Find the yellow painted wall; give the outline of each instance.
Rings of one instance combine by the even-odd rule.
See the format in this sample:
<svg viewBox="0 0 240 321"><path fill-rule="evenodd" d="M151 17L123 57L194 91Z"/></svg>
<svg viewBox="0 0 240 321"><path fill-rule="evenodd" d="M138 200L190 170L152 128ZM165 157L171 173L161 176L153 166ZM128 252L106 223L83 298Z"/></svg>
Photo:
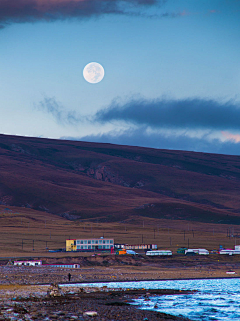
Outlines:
<svg viewBox="0 0 240 321"><path fill-rule="evenodd" d="M66 251L76 251L76 245L74 245L74 240L66 240Z"/></svg>

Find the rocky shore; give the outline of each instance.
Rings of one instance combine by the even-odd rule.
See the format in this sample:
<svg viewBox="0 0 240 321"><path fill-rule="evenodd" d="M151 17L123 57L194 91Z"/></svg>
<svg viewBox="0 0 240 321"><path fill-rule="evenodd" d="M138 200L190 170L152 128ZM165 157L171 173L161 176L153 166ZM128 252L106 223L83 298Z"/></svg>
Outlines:
<svg viewBox="0 0 240 321"><path fill-rule="evenodd" d="M142 320L147 321L161 321L165 320L184 321L189 320L182 317L177 317L162 313L143 310L138 309L134 306L129 304L133 298L143 297L149 301L149 296L160 295L187 294L183 291L173 290L148 290L144 289L138 290L107 289L106 287L100 288L88 288L70 287L61 288L56 284L49 287L37 286L20 286L0 287L0 320L18 321L25 320L31 321L36 320L42 321L59 320L69 321L80 320L113 321L111 320L126 321L138 321Z"/></svg>

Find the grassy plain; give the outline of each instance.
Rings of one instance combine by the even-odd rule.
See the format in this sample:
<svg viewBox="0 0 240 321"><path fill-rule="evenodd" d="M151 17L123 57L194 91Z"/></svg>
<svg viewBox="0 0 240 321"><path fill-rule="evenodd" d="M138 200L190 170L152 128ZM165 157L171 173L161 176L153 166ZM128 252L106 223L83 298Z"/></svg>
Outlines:
<svg viewBox="0 0 240 321"><path fill-rule="evenodd" d="M14 207L8 208L4 206L0 206L0 257L48 256L65 256L69 253L50 253L46 249L54 249L65 248L65 240L69 238L96 237L104 236L107 237L113 237L116 243L126 243L130 244L147 243L157 244L159 249L170 249L175 253L178 247L182 247L216 249L221 245L227 248L233 248L235 244L239 244L240 227L231 225L190 222L183 220L178 220L154 219L150 218L133 216L124 221L120 222L103 223L96 220L91 221L87 220L75 221L70 221L55 215L30 209ZM71 255L85 255L82 253L71 253Z"/></svg>

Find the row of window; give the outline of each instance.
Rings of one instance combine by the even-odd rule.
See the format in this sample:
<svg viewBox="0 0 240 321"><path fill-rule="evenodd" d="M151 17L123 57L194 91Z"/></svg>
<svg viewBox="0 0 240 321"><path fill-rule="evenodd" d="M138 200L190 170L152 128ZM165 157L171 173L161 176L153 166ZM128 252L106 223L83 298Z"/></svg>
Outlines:
<svg viewBox="0 0 240 321"><path fill-rule="evenodd" d="M113 244L113 240L78 240L77 239L76 244Z"/></svg>
<svg viewBox="0 0 240 321"><path fill-rule="evenodd" d="M97 249L95 248L102 249L109 249L113 247L113 245L100 245L96 247L95 245L77 245L77 250L84 249Z"/></svg>

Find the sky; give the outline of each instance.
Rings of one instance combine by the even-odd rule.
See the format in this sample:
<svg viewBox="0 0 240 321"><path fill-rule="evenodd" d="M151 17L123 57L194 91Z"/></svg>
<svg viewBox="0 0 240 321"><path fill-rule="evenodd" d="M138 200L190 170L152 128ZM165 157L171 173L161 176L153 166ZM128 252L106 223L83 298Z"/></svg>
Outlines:
<svg viewBox="0 0 240 321"><path fill-rule="evenodd" d="M240 0L61 0L0 0L0 133L15 135L112 143L158 148L240 155ZM83 69L90 62L100 63L106 72L102 82L94 84L88 83L83 77Z"/></svg>

